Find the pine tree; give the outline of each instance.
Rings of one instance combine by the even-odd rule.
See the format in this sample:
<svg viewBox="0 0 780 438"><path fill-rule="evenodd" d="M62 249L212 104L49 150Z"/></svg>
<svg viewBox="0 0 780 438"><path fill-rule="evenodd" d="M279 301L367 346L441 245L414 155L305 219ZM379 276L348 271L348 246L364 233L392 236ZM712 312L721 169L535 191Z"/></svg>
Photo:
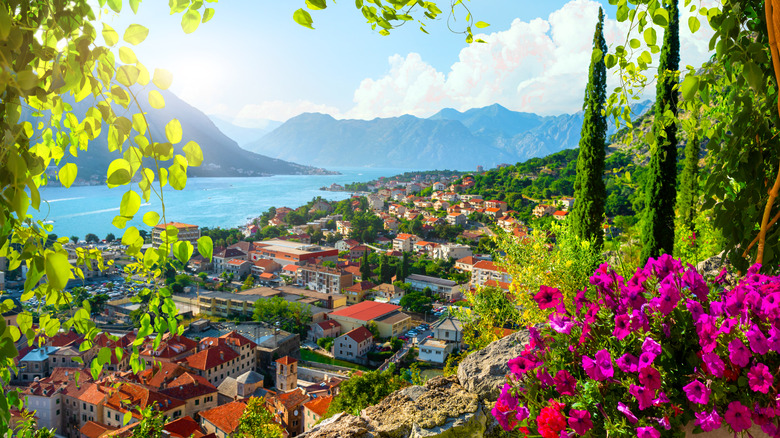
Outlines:
<svg viewBox="0 0 780 438"><path fill-rule="evenodd" d="M371 281L371 271L369 262L368 257L368 250L364 250L364 255L361 262L360 269L362 281Z"/></svg>
<svg viewBox="0 0 780 438"><path fill-rule="evenodd" d="M684 153L684 167L681 176L677 206L681 226L688 230L695 231L694 221L696 216L696 211L698 204L698 166L700 147L700 140L697 129L696 120L692 117L693 126L691 127Z"/></svg>
<svg viewBox="0 0 780 438"><path fill-rule="evenodd" d="M603 232L601 227L605 209L606 191L603 176L605 164L605 152L607 125L606 116L602 113L606 100L606 67L602 56L608 52L603 32L604 11L600 9L598 22L593 39L594 55L591 61L589 79L585 94L585 112L580 141L575 184L575 202L570 218L571 226L578 237L585 240L594 239L600 249L603 244Z"/></svg>
<svg viewBox="0 0 780 438"><path fill-rule="evenodd" d="M658 70L657 87L653 130L656 144L650 160L642 234L643 247L641 255L643 262L652 257L658 257L661 253L673 254L674 242L674 226L676 194L677 130L676 124L678 93L675 87L678 83L679 55L679 14L677 0L665 0L665 7L668 11L669 23L664 35L664 44L662 48Z"/></svg>

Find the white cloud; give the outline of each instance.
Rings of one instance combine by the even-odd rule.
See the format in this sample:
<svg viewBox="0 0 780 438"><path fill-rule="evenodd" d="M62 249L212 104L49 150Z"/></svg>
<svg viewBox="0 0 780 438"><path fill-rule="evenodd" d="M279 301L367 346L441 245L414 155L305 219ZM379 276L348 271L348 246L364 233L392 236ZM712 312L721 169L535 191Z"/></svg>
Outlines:
<svg viewBox="0 0 780 438"><path fill-rule="evenodd" d="M390 70L383 78L363 80L354 94L355 106L344 114L349 117L366 119L411 114L427 117L444 107L452 107L461 110L498 103L514 110L550 115L581 110L591 53L593 35L600 5L593 0L572 0L545 19L539 18L526 22L515 19L508 30L480 36L489 44L473 44L461 50L458 60L446 74L438 71L415 53L410 53L404 57L397 54L389 58ZM688 9L681 12L681 68L687 64L698 65L709 56L707 42L711 35L705 21L700 32L692 36L687 29ZM608 18L605 23L605 37L609 47L624 43L627 25ZM609 88L617 86L617 80L611 74Z"/></svg>

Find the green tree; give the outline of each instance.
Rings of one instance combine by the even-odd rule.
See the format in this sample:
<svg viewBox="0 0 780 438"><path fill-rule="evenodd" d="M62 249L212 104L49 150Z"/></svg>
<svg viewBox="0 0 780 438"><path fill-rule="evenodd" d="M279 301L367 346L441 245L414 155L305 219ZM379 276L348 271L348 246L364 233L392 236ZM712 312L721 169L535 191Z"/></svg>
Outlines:
<svg viewBox="0 0 780 438"><path fill-rule="evenodd" d="M116 236L112 233L108 233L106 236L105 241L108 243L113 242L115 239L116 241Z"/></svg>
<svg viewBox="0 0 780 438"><path fill-rule="evenodd" d="M360 268L361 276L363 281L371 281L371 271L368 254L368 250L365 250L361 261Z"/></svg>
<svg viewBox="0 0 780 438"><path fill-rule="evenodd" d="M85 241L88 243L98 243L100 240L96 234L92 233L88 233L85 237Z"/></svg>
<svg viewBox="0 0 780 438"><path fill-rule="evenodd" d="M598 21L593 40L593 48L588 83L585 94L585 112L580 141L574 190L575 203L570 218L574 231L581 239L588 240L594 239L599 248L603 245L603 231L601 226L603 221L606 197L606 190L603 178L605 161L605 154L607 123L604 111L606 100L606 67L603 59L608 50L603 34L604 13L600 7Z"/></svg>
<svg viewBox="0 0 780 438"><path fill-rule="evenodd" d="M341 412L359 416L361 411L367 407L378 403L395 391L408 385L404 380L394 374L395 368L392 364L389 369L381 372L377 371L364 372L360 377L354 375L340 385L339 393L335 396L324 417L328 418Z"/></svg>
<svg viewBox="0 0 780 438"><path fill-rule="evenodd" d="M318 339L317 340L317 345L327 351L331 351L331 349L334 343L334 338L332 337L323 337Z"/></svg>
<svg viewBox="0 0 780 438"><path fill-rule="evenodd" d="M142 418L138 425L131 429L131 438L161 438L163 435L163 430L166 420L162 412L151 407L148 407L141 411L141 416Z"/></svg>
<svg viewBox="0 0 780 438"><path fill-rule="evenodd" d="M77 244L79 240L79 237L74 235L70 237L70 241L74 244Z"/></svg>
<svg viewBox="0 0 780 438"><path fill-rule="evenodd" d="M242 415L239 420L239 424L234 434L236 437L247 438L281 438L283 434L281 426L275 422L274 414L267 408L265 398L259 397L250 397Z"/></svg>
<svg viewBox="0 0 780 438"><path fill-rule="evenodd" d="M643 219L641 260L645 261L651 257L658 257L661 253L674 254L674 227L676 194L677 136L678 92L677 88L679 63L679 14L677 0L664 0L664 5L669 17L668 25L664 33L664 42L661 52L658 73L653 130L655 144L652 149L649 167L650 179L645 190L646 201Z"/></svg>
<svg viewBox="0 0 780 438"><path fill-rule="evenodd" d="M250 274L247 277L243 283L241 288L242 290L246 290L250 289L254 287L254 276Z"/></svg>
<svg viewBox="0 0 780 438"><path fill-rule="evenodd" d="M698 180L699 162L700 140L698 136L697 127L698 124L696 120L692 120L692 126L689 131L688 140L684 152L684 165L681 177L677 206L681 226L692 232L696 230L694 222L699 211L698 207L699 203L699 184Z"/></svg>
<svg viewBox="0 0 780 438"><path fill-rule="evenodd" d="M412 291L407 293L400 299L399 304L404 308L410 311L420 313L426 313L431 311L433 299L421 291Z"/></svg>
<svg viewBox="0 0 780 438"><path fill-rule="evenodd" d="M278 322L281 329L301 335L301 337L305 337L312 319L311 307L306 304L295 302L289 302L281 297L275 297L268 299L259 299L255 302L253 316L256 321L270 323L274 324Z"/></svg>
<svg viewBox="0 0 780 438"><path fill-rule="evenodd" d="M375 341L379 339L380 338L380 334L378 326L376 322L372 320L373 321L369 321L366 327L371 333L374 338Z"/></svg>

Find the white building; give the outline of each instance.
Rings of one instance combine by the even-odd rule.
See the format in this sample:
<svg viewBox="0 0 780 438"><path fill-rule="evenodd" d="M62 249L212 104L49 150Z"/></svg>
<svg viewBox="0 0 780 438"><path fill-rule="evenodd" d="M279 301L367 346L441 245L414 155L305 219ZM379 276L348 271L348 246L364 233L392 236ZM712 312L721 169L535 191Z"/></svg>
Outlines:
<svg viewBox="0 0 780 438"><path fill-rule="evenodd" d="M441 341L434 339L428 338L419 344L419 354L418 359L423 361L441 364L445 363L447 356L454 350L454 344Z"/></svg>
<svg viewBox="0 0 780 438"><path fill-rule="evenodd" d="M470 247L466 245L449 243L440 245L433 250L433 259L453 259L458 260L463 258L472 256L472 251Z"/></svg>

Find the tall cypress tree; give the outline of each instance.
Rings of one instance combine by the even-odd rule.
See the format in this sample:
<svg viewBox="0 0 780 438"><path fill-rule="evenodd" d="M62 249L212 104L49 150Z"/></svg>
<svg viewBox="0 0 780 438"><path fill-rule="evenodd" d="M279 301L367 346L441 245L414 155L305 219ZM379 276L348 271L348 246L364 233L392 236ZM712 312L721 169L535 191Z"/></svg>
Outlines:
<svg viewBox="0 0 780 438"><path fill-rule="evenodd" d="M659 61L653 131L656 140L656 144L650 160L643 225L642 234L643 247L641 256L644 262L651 257L657 257L662 253L673 254L674 242L674 226L676 194L677 130L675 120L665 114L670 111L676 120L677 114L678 92L674 89L678 82L679 58L679 14L677 0L665 0L664 4L669 16L669 23L664 35L664 42Z"/></svg>
<svg viewBox="0 0 780 438"><path fill-rule="evenodd" d="M370 266L368 256L368 250L364 250L364 255L361 262L360 269L362 281L370 281L372 272Z"/></svg>
<svg viewBox="0 0 780 438"><path fill-rule="evenodd" d="M684 167L681 175L680 190L677 202L677 208L680 219L680 224L688 230L695 231L694 219L695 220L698 203L698 166L700 147L700 141L696 127L695 120L692 119L693 125L690 131L684 154Z"/></svg>
<svg viewBox="0 0 780 438"><path fill-rule="evenodd" d="M585 94L585 112L580 141L575 184L575 202L570 219L571 225L577 236L586 240L594 239L600 249L603 243L603 232L601 227L605 209L606 190L603 178L605 163L605 151L607 127L606 116L602 113L606 100L606 68L603 57L608 52L603 33L604 10L600 9L598 22L593 39L594 52L598 49L602 55L591 59L589 78Z"/></svg>

